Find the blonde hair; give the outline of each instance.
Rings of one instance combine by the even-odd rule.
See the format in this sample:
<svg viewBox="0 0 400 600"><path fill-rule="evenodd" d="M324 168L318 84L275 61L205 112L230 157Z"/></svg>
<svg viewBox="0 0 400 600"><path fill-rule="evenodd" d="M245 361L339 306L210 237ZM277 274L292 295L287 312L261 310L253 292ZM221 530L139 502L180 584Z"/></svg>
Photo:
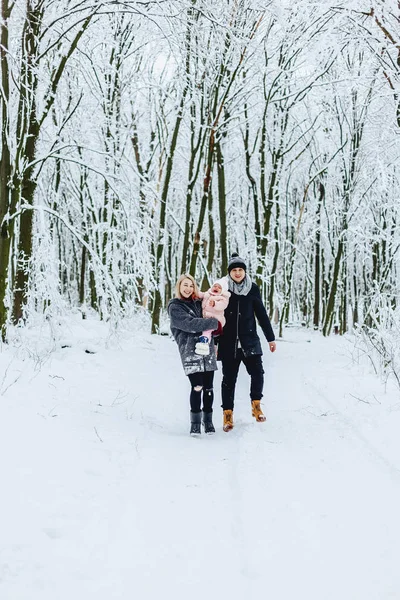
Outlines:
<svg viewBox="0 0 400 600"><path fill-rule="evenodd" d="M180 287L183 280L188 279L192 282L194 287L194 291L193 293L194 297L199 298L199 289L197 284L194 278L189 274L184 273L186 274L183 274L179 277L175 287L175 297L180 299L184 299L183 298L180 292Z"/></svg>

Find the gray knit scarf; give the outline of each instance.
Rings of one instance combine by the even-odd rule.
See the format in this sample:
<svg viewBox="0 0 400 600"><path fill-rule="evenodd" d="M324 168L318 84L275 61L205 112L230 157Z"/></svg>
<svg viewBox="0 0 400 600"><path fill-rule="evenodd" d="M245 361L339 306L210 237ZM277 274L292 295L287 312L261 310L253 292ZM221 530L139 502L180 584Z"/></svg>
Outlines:
<svg viewBox="0 0 400 600"><path fill-rule="evenodd" d="M246 296L250 292L252 284L252 281L248 275L246 274L245 278L239 284L234 281L229 275L228 278L228 285L229 291L233 292L234 294Z"/></svg>

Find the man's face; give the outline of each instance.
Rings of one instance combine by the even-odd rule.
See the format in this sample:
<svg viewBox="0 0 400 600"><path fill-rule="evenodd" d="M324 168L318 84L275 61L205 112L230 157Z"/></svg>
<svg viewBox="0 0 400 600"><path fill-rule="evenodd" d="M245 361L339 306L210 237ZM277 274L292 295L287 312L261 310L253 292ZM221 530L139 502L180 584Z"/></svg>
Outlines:
<svg viewBox="0 0 400 600"><path fill-rule="evenodd" d="M246 273L244 269L240 267L236 267L230 271L230 275L231 279L237 283L240 283L245 277Z"/></svg>

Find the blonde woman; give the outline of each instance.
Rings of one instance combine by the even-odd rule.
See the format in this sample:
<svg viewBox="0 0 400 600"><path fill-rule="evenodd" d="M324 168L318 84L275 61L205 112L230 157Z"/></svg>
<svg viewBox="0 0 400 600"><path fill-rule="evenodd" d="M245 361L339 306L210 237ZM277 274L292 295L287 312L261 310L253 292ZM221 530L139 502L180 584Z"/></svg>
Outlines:
<svg viewBox="0 0 400 600"><path fill-rule="evenodd" d="M168 306L171 331L178 346L184 371L191 383L190 404L190 412L191 424L190 435L201 434L201 421L203 421L205 433L214 433L215 429L212 421L213 401L214 396L213 389L214 372L217 370L217 366L213 340L210 341L210 353L206 356L195 354L195 348L199 337L204 330L216 330L218 326L218 320L214 318L202 318L202 302L199 298L199 289L193 277L188 274L184 274L179 277L176 286L175 298L171 300Z"/></svg>

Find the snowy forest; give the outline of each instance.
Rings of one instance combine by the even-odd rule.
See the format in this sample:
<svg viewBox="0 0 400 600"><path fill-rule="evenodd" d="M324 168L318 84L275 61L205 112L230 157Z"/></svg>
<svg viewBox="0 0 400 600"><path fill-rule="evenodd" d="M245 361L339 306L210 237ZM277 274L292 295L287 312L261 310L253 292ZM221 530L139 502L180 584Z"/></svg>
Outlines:
<svg viewBox="0 0 400 600"><path fill-rule="evenodd" d="M205 289L214 277L226 274L228 254L237 250L248 262L250 275L257 282L279 335L293 321L328 334L355 331L376 353L383 365L391 365L400 321L398 302L400 105L400 2L396 0L346 0L335 2L307 0L160 0L156 1L44 0L2 0L1 5L0 325L4 343L10 324L25 324L34 314L50 320L71 310L81 310L83 319L94 310L102 320L117 321L139 309L151 315L151 332L158 333L178 275L189 271Z"/></svg>
<svg viewBox="0 0 400 600"><path fill-rule="evenodd" d="M0 599L5 600L188 600L226 598L230 600L399 600L400 407L400 0L0 0L0 447L2 482L0 498ZM224 371L221 337L216 371L213 353L199 355L205 371L184 376L181 348L172 335L167 308L181 274L193 276L203 292L224 275L234 252L260 290L277 341L271 347L258 293L250 302L259 321L260 344L245 356L238 327L242 314L237 295L235 357ZM200 423L192 404L194 393L203 400L201 419L214 417L214 434ZM226 429L224 379L230 369L230 415L236 427ZM191 332L193 343L199 344L206 331ZM263 420L253 412L262 401Z"/></svg>

